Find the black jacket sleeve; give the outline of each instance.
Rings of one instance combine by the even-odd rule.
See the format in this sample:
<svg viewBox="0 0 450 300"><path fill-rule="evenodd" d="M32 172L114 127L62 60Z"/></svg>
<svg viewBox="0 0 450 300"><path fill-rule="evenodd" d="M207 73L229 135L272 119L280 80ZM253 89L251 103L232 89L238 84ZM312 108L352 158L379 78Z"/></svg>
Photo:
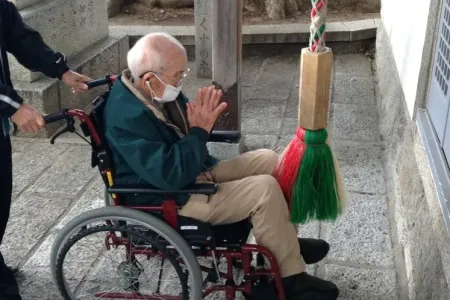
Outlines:
<svg viewBox="0 0 450 300"><path fill-rule="evenodd" d="M23 102L23 100L14 89L8 86L1 83L0 84L0 120L2 116L3 117L8 117L12 116ZM1 124L0 127L1 129Z"/></svg>
<svg viewBox="0 0 450 300"><path fill-rule="evenodd" d="M66 59L64 55L60 53L55 53L43 40L40 34L35 30L26 25L14 4L8 1L0 0L0 12L3 20L5 43L5 50L14 55L20 64L32 71L39 71L49 77L61 79L62 76L69 68L66 63Z"/></svg>

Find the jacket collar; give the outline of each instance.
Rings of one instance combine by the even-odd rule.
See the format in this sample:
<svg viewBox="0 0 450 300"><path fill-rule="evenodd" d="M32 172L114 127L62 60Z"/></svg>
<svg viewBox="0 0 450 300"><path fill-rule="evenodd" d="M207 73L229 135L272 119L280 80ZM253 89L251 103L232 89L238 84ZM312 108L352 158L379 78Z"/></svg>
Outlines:
<svg viewBox="0 0 450 300"><path fill-rule="evenodd" d="M134 84L134 80L132 76L130 71L127 69L122 72L121 80L124 85L129 89L131 93L135 96L148 108L153 112L158 119L164 122L168 121L164 115L164 113L163 108L158 105L135 87Z"/></svg>
<svg viewBox="0 0 450 300"><path fill-rule="evenodd" d="M129 69L127 69L122 72L121 80L124 85L128 88L130 92L140 100L148 109L152 111L157 118L164 123L169 127L173 129L180 138L182 138L188 133L183 131L180 127L175 125L181 122L173 122L169 116L174 115L185 115L179 105L178 100L173 101L174 105L168 105L169 110L176 110L174 111L168 111L160 104L154 101L134 86L134 80ZM185 121L180 123L186 123L188 120L183 120Z"/></svg>

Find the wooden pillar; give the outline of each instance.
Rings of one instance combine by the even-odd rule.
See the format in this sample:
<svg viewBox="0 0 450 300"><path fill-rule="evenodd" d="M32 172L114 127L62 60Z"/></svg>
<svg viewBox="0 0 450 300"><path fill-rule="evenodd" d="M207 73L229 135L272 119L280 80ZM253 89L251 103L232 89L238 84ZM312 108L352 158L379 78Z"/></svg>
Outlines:
<svg viewBox="0 0 450 300"><path fill-rule="evenodd" d="M299 107L299 126L305 129L312 130L317 130L327 128L327 124L329 105L329 96L333 59L333 55L331 49L327 48L327 52L317 53L310 52L308 48L302 49L300 72Z"/></svg>
<svg viewBox="0 0 450 300"><path fill-rule="evenodd" d="M213 32L212 36L213 40L212 46L213 58L213 67L212 80L214 85L223 90L224 94L222 100L228 102L227 110L224 112L216 123L215 130L220 131L233 131L240 132L241 128L241 81L240 83L242 60L242 14L243 0L213 0Z"/></svg>
<svg viewBox="0 0 450 300"><path fill-rule="evenodd" d="M199 78L212 78L212 6L212 0L195 0L194 5L195 26L196 30L195 37L196 60L196 64L197 76Z"/></svg>

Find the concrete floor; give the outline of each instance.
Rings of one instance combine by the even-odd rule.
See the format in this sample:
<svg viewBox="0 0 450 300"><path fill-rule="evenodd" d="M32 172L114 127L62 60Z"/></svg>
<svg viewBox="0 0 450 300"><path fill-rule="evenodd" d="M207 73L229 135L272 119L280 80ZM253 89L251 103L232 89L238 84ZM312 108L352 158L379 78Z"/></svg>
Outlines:
<svg viewBox="0 0 450 300"><path fill-rule="evenodd" d="M335 57L329 131L334 137L334 150L340 162L346 186L351 203L346 214L334 223L321 223L313 222L300 229L301 236L323 238L331 244L331 250L327 258L316 266L310 266L309 271L336 283L341 291L340 299L397 299L396 274L391 243L385 182L382 165L382 144L379 133L371 62L362 54L344 54ZM24 299L61 299L52 280L49 265L50 249L55 236L65 223L80 213L103 205L103 186L97 170L91 168L89 147L75 136L65 136L53 146L46 140L38 140L14 138L14 198L10 220L1 250L9 264L21 267L20 284ZM245 150L263 148L283 149L291 139L297 126L298 85L299 70L298 55L262 55L245 58L242 77L243 91L242 129L245 136L244 145ZM184 85L188 95L192 95L198 86L209 84L210 81L196 79L194 70Z"/></svg>

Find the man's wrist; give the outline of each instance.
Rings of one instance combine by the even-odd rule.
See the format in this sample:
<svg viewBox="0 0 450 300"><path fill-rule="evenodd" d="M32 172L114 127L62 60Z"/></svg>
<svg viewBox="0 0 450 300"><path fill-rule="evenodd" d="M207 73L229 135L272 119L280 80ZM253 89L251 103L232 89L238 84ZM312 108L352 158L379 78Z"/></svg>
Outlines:
<svg viewBox="0 0 450 300"><path fill-rule="evenodd" d="M6 109L2 110L2 116L7 117L11 117L16 114L16 113L24 103L23 99L20 96L16 95L18 96L12 99L10 98L8 99L12 101L11 102L10 105L4 108Z"/></svg>
<svg viewBox="0 0 450 300"><path fill-rule="evenodd" d="M62 80L63 75L69 71L70 71L70 67L67 65L67 61L66 56L62 53L58 53L60 52L56 53L56 57L55 64L56 64L58 69L57 71L57 75L56 77L60 80Z"/></svg>
<svg viewBox="0 0 450 300"><path fill-rule="evenodd" d="M60 72L60 76L59 74L57 78L62 81L63 80L63 76L70 71L70 68L66 65L64 66L62 66Z"/></svg>
<svg viewBox="0 0 450 300"><path fill-rule="evenodd" d="M209 138L209 132L203 128L196 126L192 127L191 126L189 133L191 135L193 135L197 137L204 142L208 142Z"/></svg>
<svg viewBox="0 0 450 300"><path fill-rule="evenodd" d="M65 76L72 70L69 69L67 70L61 75L61 79L59 80L64 81L65 81Z"/></svg>

